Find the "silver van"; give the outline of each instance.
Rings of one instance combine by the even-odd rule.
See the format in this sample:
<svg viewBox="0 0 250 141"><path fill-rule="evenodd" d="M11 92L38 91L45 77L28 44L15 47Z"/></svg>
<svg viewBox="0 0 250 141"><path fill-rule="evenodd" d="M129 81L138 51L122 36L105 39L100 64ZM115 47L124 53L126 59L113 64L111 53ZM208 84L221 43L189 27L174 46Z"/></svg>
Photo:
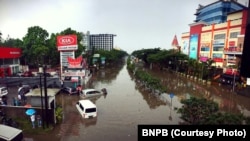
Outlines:
<svg viewBox="0 0 250 141"><path fill-rule="evenodd" d="M0 124L0 141L24 141L23 133L21 129L20 131L20 129L9 126L2 124Z"/></svg>
<svg viewBox="0 0 250 141"><path fill-rule="evenodd" d="M76 107L78 111L83 118L93 118L97 116L97 108L95 104L91 101L87 99L85 100L80 100L76 103Z"/></svg>

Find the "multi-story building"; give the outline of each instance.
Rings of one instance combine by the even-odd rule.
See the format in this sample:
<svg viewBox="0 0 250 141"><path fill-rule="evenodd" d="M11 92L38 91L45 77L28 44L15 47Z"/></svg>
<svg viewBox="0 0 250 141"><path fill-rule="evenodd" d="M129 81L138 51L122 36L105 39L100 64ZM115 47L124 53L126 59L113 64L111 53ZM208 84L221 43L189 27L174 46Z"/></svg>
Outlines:
<svg viewBox="0 0 250 141"><path fill-rule="evenodd" d="M247 16L247 7L241 4L234 0L230 0L224 1L220 0L206 6L200 6L196 13L197 17L194 23L190 24L190 31L182 34L182 45L181 49L184 53L188 54L190 58L193 58L201 61L205 61L210 58L214 60L216 66L224 67L232 65L238 65L240 59L235 59L241 57L243 47ZM211 11L214 13L210 15Z"/></svg>
<svg viewBox="0 0 250 141"><path fill-rule="evenodd" d="M233 12L235 11L242 10L245 6L242 5L237 2L237 0L220 0L218 1L205 6L199 5L198 9L196 11L195 16L196 14L196 19L194 22L196 23L200 21L206 22L208 24L218 23L222 23L226 21L227 21L227 13Z"/></svg>
<svg viewBox="0 0 250 141"><path fill-rule="evenodd" d="M84 41L87 47L86 49L89 50L104 50L109 51L113 49L114 47L114 37L117 35L111 34L90 34L89 30L84 36L84 40L86 41Z"/></svg>

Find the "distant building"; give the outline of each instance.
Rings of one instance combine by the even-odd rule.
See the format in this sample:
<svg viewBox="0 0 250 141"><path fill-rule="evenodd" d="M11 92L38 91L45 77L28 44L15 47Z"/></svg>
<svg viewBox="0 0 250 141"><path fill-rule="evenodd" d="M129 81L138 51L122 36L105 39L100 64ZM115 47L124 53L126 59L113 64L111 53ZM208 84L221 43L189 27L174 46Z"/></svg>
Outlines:
<svg viewBox="0 0 250 141"><path fill-rule="evenodd" d="M20 60L19 60L21 56L22 51L21 50L20 48L6 47L0 47L0 71L4 73L2 73L1 72L0 77L11 76L11 75L16 73L20 71Z"/></svg>
<svg viewBox="0 0 250 141"><path fill-rule="evenodd" d="M178 41L177 36L175 35L171 45L172 45L173 49L176 49L180 51L180 47Z"/></svg>
<svg viewBox="0 0 250 141"><path fill-rule="evenodd" d="M114 37L117 35L111 34L90 34L89 30L84 36L84 44L88 47L85 49L90 50L103 50L110 51L114 49Z"/></svg>

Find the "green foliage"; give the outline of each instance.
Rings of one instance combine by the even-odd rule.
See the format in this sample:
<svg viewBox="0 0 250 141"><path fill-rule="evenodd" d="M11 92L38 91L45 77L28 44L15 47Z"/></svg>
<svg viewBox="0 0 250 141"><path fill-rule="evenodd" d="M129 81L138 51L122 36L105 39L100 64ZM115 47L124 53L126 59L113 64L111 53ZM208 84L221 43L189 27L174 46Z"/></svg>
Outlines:
<svg viewBox="0 0 250 141"><path fill-rule="evenodd" d="M49 50L47 46L47 40L49 35L47 31L38 26L28 27L28 33L23 38L22 59L24 59L26 64L28 63L29 65L42 64L43 59L41 59L43 55L45 55L47 54Z"/></svg>
<svg viewBox="0 0 250 141"><path fill-rule="evenodd" d="M22 48L23 44L22 40L18 39L8 38L10 39L6 39L5 42L4 40L2 44L0 41L0 44L1 46L12 47Z"/></svg>
<svg viewBox="0 0 250 141"><path fill-rule="evenodd" d="M181 119L185 120L184 121L184 124L201 125L220 125L224 124L231 125L248 124L250 119L249 117L245 117L241 114L224 113L220 112L219 113L219 108L217 103L213 101L205 99L206 98L198 98L192 97L189 99L185 99L180 102L184 105L180 108L176 109L178 114L179 112L181 115Z"/></svg>
<svg viewBox="0 0 250 141"><path fill-rule="evenodd" d="M55 111L55 115L58 123L62 122L63 118L63 108L59 106L57 106Z"/></svg>
<svg viewBox="0 0 250 141"><path fill-rule="evenodd" d="M131 60L131 56L130 55L127 59L127 68L131 73L135 68L135 64L130 62L133 60Z"/></svg>
<svg viewBox="0 0 250 141"><path fill-rule="evenodd" d="M151 54L155 54L159 52L160 50L160 48L156 48L152 49L147 49L137 50L132 53L132 55L142 60L146 63L148 63L148 56Z"/></svg>
<svg viewBox="0 0 250 141"><path fill-rule="evenodd" d="M186 99L181 101L182 105L183 104L182 108L178 109L177 113L181 113L181 117L186 123L193 124L199 124L207 117L213 113L219 111L218 104L212 101L210 101L204 98L198 99L200 98L191 97L190 99Z"/></svg>
<svg viewBox="0 0 250 141"><path fill-rule="evenodd" d="M217 125L225 124L234 125L238 125L243 124L243 122L245 118L243 115L228 113L216 113L212 114L204 119L201 123L202 124Z"/></svg>
<svg viewBox="0 0 250 141"><path fill-rule="evenodd" d="M150 74L149 73L144 71L140 69L138 69L135 73L135 77L140 80L144 82L147 86L155 90L160 90L161 92L165 91L164 85L163 87L161 84L161 83L160 79L154 77Z"/></svg>
<svg viewBox="0 0 250 141"><path fill-rule="evenodd" d="M101 57L105 57L106 59L105 58L106 64L113 63L115 63L121 61L121 59L125 57L127 54L125 51L113 49L114 50L109 51L105 50L99 50L95 51L95 53L100 54Z"/></svg>

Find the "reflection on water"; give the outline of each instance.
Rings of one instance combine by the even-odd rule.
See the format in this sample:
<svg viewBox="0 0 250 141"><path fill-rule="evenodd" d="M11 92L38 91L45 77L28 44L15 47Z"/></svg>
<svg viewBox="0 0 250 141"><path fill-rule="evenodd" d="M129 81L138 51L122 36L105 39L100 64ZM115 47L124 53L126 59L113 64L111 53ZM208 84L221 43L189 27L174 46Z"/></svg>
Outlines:
<svg viewBox="0 0 250 141"><path fill-rule="evenodd" d="M56 135L60 136L62 141L68 141L73 140L77 141L86 140L97 141L104 140L135 141L137 140L137 128L138 124L178 124L181 122L180 115L176 113L175 107L182 107L180 100L188 98L192 96L200 97L204 97L218 102L221 110L236 113L243 113L250 116L249 112L250 108L249 98L234 94L231 90L226 87L213 85L209 86L198 83L168 72L150 72L159 77L164 85L168 90L164 93L160 94L153 91L146 87L139 81L134 79L133 74L129 74L125 65L122 64L118 67L103 68L96 72L90 82L84 86L87 88L94 88L99 89L106 88L109 94L91 99L97 106L98 110L98 114L96 119L82 119L79 114L75 106L76 102L81 98L76 95L72 96L61 94L57 96L57 102L62 105L64 114L64 119L62 124L57 127Z"/></svg>
<svg viewBox="0 0 250 141"><path fill-rule="evenodd" d="M249 102L250 98L234 93L230 87L225 85L211 84L213 85L207 85L197 81L191 80L179 75L177 75L174 73L163 71L148 71L159 78L161 78L161 80L163 84L167 89L166 93L174 93L178 98L178 100L190 98L190 96L201 97L203 97L214 101L218 103L220 108L220 110L227 112L236 113L242 113L247 116L250 116L250 104Z"/></svg>

